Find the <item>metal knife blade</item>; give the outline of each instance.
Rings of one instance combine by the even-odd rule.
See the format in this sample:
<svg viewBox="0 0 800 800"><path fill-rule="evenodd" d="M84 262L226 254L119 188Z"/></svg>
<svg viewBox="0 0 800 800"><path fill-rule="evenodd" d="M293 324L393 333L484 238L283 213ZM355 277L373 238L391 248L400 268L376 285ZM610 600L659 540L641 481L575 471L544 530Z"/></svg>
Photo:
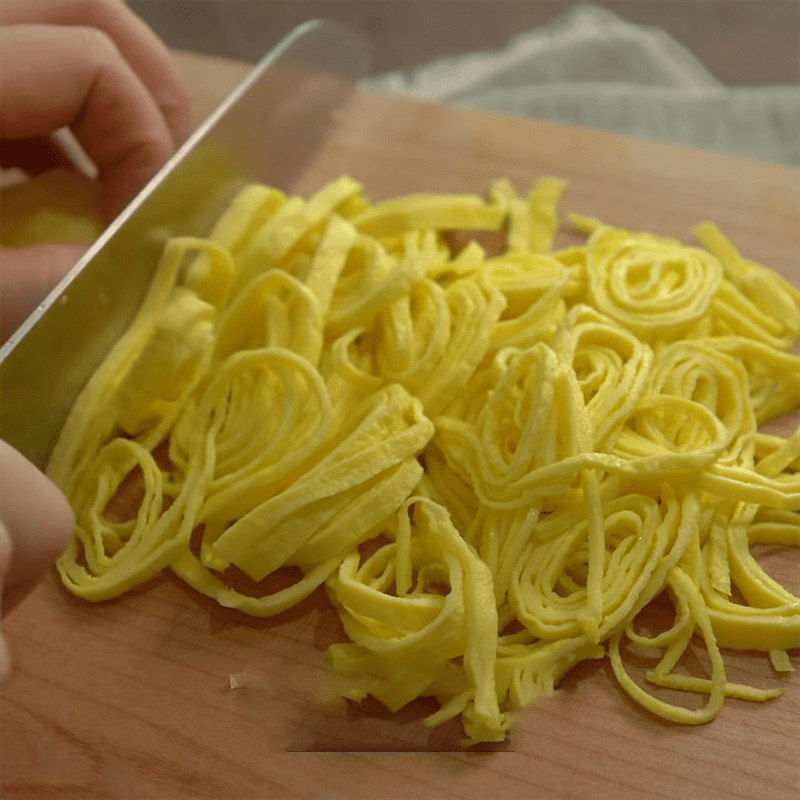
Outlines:
<svg viewBox="0 0 800 800"><path fill-rule="evenodd" d="M357 32L333 22L314 19L296 28L259 62L249 75L151 180L21 326L0 349L0 435L43 470L69 410L83 386L133 318L143 298L167 238L176 235L203 235L244 182L258 181L288 192L333 124L333 111L343 106L369 68L372 53L367 41Z"/></svg>

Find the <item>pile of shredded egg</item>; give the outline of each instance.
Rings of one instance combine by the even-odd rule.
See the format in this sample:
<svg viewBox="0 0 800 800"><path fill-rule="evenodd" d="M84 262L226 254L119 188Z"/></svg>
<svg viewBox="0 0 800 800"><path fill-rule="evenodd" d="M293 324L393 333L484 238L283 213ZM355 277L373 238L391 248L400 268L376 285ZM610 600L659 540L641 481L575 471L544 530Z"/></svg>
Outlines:
<svg viewBox="0 0 800 800"><path fill-rule="evenodd" d="M74 539L58 565L64 584L76 595L97 601L115 597L167 569L222 605L264 617L282 612L324 585L350 639L327 650L334 671L352 680L351 699L374 696L393 711L424 695L441 703L429 726L462 715L466 745L505 739L513 712L552 692L572 665L608 654L619 684L641 705L670 720L699 724L715 717L727 695L761 701L781 693L728 682L720 647L765 650L777 671L792 669L787 650L800 646L800 600L767 574L750 552L754 543L800 545L800 429L787 439L759 429L800 404L800 358L791 351L800 336L800 292L775 273L744 258L712 223L693 230L701 247L573 216L586 244L553 250L564 182L544 177L523 197L504 179L495 182L486 196L421 194L371 204L359 183L345 175L306 201L259 184L244 187L206 238L171 238L139 315L88 383L68 419L47 471L69 497L77 518ZM626 641L663 652L647 679L653 684L708 695L701 708L666 703L625 669ZM647 636L634 621L643 608L666 596L675 608L669 629ZM505 231L505 253L491 256L474 240L455 252L451 231ZM675 669L693 636L700 635L712 664L708 678ZM271 591L244 591L230 576L243 573L254 587L289 566L297 578ZM135 474L139 490L129 514L111 514L114 499Z"/></svg>

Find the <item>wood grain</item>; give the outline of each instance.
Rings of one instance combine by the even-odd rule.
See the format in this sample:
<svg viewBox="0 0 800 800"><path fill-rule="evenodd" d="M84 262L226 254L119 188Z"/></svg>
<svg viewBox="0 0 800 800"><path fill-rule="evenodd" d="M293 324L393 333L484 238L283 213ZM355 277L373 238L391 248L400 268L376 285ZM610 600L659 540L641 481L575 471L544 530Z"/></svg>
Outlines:
<svg viewBox="0 0 800 800"><path fill-rule="evenodd" d="M712 724L690 728L663 722L642 711L618 689L606 660L581 664L565 677L558 697L537 703L519 716L509 742L491 752L458 752L458 725L428 730L420 722L430 708L422 702L391 716L374 703L357 705L338 699L323 659L324 649L343 634L322 591L279 618L252 619L210 602L167 575L111 603L89 604L69 595L52 574L3 624L14 658L14 673L2 697L2 794L4 798L175 798L370 798L374 800L487 798L526 799L643 798L766 799L796 798L800 789L800 683L796 673L775 677L764 654L740 653L729 656L729 680L787 686L784 696L763 705L731 700ZM704 219L715 219L745 253L800 283L800 172L790 168L552 124L362 92L356 96L295 189L304 194L346 171L362 181L374 199L416 190L483 191L491 179L505 175L522 190L544 173L569 179L563 210L592 214L617 224L689 238L690 227ZM200 102L216 102L209 88L221 74L218 61L175 56ZM775 559L774 570L797 591L796 557ZM244 671L256 676L254 687L230 691L229 674ZM245 68L232 64L228 78ZM702 652L691 655L701 666Z"/></svg>

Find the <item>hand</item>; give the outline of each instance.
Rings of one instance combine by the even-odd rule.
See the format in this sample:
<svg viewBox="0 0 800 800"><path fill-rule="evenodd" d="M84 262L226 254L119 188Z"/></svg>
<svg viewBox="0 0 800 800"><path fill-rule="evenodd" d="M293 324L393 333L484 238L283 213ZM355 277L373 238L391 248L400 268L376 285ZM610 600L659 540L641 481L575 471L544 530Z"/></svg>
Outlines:
<svg viewBox="0 0 800 800"><path fill-rule="evenodd" d="M94 187L76 187L95 194L98 208L106 222L112 221L186 137L189 130L189 108L186 92L163 43L119 0L4 0L0 5L0 113L0 162L4 169L15 167L34 177L50 170L72 166L50 135L61 127L68 127L98 170ZM0 296L1 337L6 338L85 251L85 246L2 249L3 292Z"/></svg>
<svg viewBox="0 0 800 800"><path fill-rule="evenodd" d="M52 138L52 132L67 126L98 169L96 181L88 189L107 223L119 213L189 133L188 98L163 44L120 0L4 0L0 5L0 135L2 139L0 158L3 168L15 167L34 177L55 168L73 168ZM68 503L54 484L6 443L0 441L0 585L2 589L2 614L6 614L29 592L69 541L74 523ZM88 243L2 249L0 307L3 339L7 337L80 257ZM9 667L5 645L1 640L0 665L4 677Z"/></svg>
<svg viewBox="0 0 800 800"><path fill-rule="evenodd" d="M30 592L68 543L73 530L73 516L71 508L58 488L18 452L0 440L0 473L2 480L0 487L0 584L2 588L1 608L3 617ZM0 636L0 682L6 681L10 668L10 661L4 640Z"/></svg>
<svg viewBox="0 0 800 800"><path fill-rule="evenodd" d="M5 0L0 6L0 89L4 101L0 110L0 129L3 139L15 141L12 153L25 169L40 170L44 147L31 144L67 125L98 169L101 206L108 221L117 215L188 134L189 116L187 96L167 50L154 34L118 0ZM45 168L61 166L51 144Z"/></svg>

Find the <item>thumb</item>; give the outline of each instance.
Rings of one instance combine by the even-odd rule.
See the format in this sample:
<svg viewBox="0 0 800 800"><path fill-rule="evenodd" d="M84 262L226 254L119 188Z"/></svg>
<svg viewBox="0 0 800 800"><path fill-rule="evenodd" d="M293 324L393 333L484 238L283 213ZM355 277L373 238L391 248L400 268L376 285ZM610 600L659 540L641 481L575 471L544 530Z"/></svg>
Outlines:
<svg viewBox="0 0 800 800"><path fill-rule="evenodd" d="M4 525L0 522L0 585L2 585L10 564L12 548L11 539ZM11 668L10 656L6 642L1 633L0 635L0 687L6 682L10 674Z"/></svg>
<svg viewBox="0 0 800 800"><path fill-rule="evenodd" d="M8 541L1 541L6 568L3 577L2 610L3 616L27 595L67 546L73 531L73 513L66 499L53 482L6 442L0 441L0 525L7 533Z"/></svg>
<svg viewBox="0 0 800 800"><path fill-rule="evenodd" d="M84 254L88 248L86 244L70 243L66 244L47 244L16 248L4 248L0 249L2 284L0 295L0 342L5 342L49 292Z"/></svg>

